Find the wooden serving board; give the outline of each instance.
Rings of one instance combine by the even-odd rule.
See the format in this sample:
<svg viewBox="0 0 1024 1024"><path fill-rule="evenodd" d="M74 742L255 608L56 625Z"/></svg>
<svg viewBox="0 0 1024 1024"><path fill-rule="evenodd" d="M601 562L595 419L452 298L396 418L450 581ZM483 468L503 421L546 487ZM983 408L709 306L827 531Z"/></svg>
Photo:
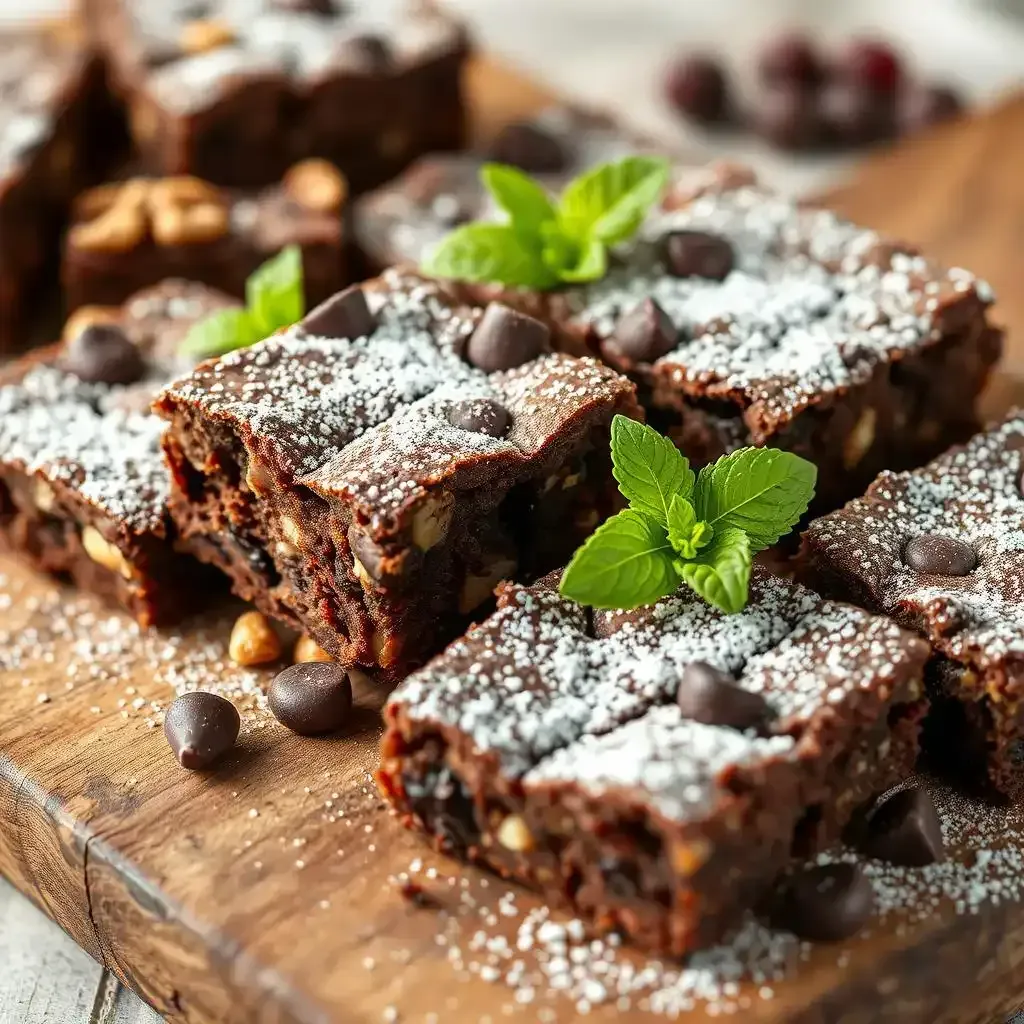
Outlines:
<svg viewBox="0 0 1024 1024"><path fill-rule="evenodd" d="M3 562L0 592L0 871L100 961L171 1020L200 1024L311 1024L392 1020L429 1022L566 1021L578 1018L580 997L600 1004L599 991L576 982L572 1000L552 993L550 984L529 983L552 947L516 950L517 928L540 907L527 893L514 893L514 911L501 881L432 856L389 818L373 787L380 693L358 693L358 713L348 734L318 741L292 736L261 709L259 691L273 673L240 671L226 661L232 608L203 616L181 632L140 636L129 621ZM985 903L975 916L958 916L947 906L912 924L912 914L890 914L869 935L837 947L816 947L787 980L772 982L773 999L747 982L725 996L744 1022L995 1022L1024 1000L1024 906ZM1006 296L1005 319L1024 333L1024 100L873 160L835 200L850 216L906 236L939 255L988 275ZM211 774L189 774L176 767L158 724L159 712L183 683L233 694L243 710L243 735L235 753ZM535 109L548 98L542 90L488 63L471 73L480 131ZM615 998L592 1009L595 1020L641 1021L665 985L665 968L617 1006ZM396 880L411 870L423 884L433 905L424 909L400 898ZM607 950L619 981L645 961L623 950ZM994 387L989 410L1004 408L1017 385L1006 375ZM686 1020L706 1020L723 1007L721 999L683 1014ZM1011 345L1010 369L1024 359ZM501 980L511 967L519 982Z"/></svg>

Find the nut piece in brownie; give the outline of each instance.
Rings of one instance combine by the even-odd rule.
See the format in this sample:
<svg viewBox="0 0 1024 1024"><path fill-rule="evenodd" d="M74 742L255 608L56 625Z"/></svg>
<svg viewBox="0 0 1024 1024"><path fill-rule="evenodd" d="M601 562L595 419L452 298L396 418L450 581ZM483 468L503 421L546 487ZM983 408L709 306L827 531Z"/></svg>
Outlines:
<svg viewBox="0 0 1024 1024"><path fill-rule="evenodd" d="M678 955L713 942L759 899L793 852L806 852L835 837L858 805L900 777L915 763L927 645L886 619L831 601L757 567L752 578L749 604L738 614L724 615L687 590L631 613L588 612L557 594L557 573L533 587L503 586L496 613L399 686L386 706L379 781L406 825L426 831L438 846L530 885L601 928L621 930L645 948Z"/></svg>
<svg viewBox="0 0 1024 1024"><path fill-rule="evenodd" d="M616 501L607 448L608 425L616 413L639 416L632 384L597 361L552 353L545 325L497 304L485 310L458 305L441 285L397 270L335 296L292 329L198 369L166 390L155 406L172 423L165 443L174 478L172 513L188 550L228 572L237 593L269 614L302 628L336 659L389 682L424 662L460 631L501 579L545 572L566 558Z"/></svg>
<svg viewBox="0 0 1024 1024"><path fill-rule="evenodd" d="M419 154L460 147L464 138L464 112L460 73L469 49L462 26L428 6L377 0L214 0L199 5L185 0L86 0L87 23L112 67L113 86L128 104L134 141L148 169L163 174L192 174L225 185L262 186L277 181L290 163L313 156L327 158L342 168L355 191L371 187L393 176Z"/></svg>
<svg viewBox="0 0 1024 1024"><path fill-rule="evenodd" d="M171 622L196 605L196 572L202 568L175 550L167 509L169 479L160 443L165 424L148 410L153 396L166 382L185 370L176 351L192 323L217 309L235 304L229 298L197 284L169 281L132 297L120 310L99 312L82 309L69 320L64 342L37 351L5 369L0 379L0 548L125 608L144 626Z"/></svg>
<svg viewBox="0 0 1024 1024"><path fill-rule="evenodd" d="M64 241L62 281L69 310L84 305L117 305L138 290L172 277L187 277L242 299L248 275L283 248L294 243L302 248L304 283L308 303L316 305L348 283L342 222L348 187L342 174L327 161L311 159L292 166L280 184L248 193L226 191L195 177L185 176L156 179L138 177L97 187L82 194L75 202L72 226Z"/></svg>
<svg viewBox="0 0 1024 1024"><path fill-rule="evenodd" d="M25 345L57 264L60 232L74 193L92 183L121 153L117 119L106 105L102 69L73 38L52 28L0 32L0 289L0 353Z"/></svg>
<svg viewBox="0 0 1024 1024"><path fill-rule="evenodd" d="M901 469L920 464L976 430L976 401L1001 350L1001 334L986 318L992 297L987 286L964 270L939 268L914 251L840 219L832 212L800 206L753 184L698 188L688 201L675 197L676 209L654 213L637 239L620 250L604 278L586 286L529 296L531 309L546 301L550 317L569 335L636 380L651 426L670 436L698 466L748 443L788 449L815 463L819 469L816 507L825 512L862 491L882 468ZM469 293L495 294L491 286L469 286Z"/></svg>
<svg viewBox="0 0 1024 1024"><path fill-rule="evenodd" d="M1024 498L1021 493L1024 414L1016 411L1001 423L914 472L881 474L863 497L812 523L804 535L802 554L810 577L829 591L883 613L920 632L931 644L935 655L928 671L934 706L925 729L925 751L938 768L958 774L1018 801L1024 794L1024 591Z"/></svg>

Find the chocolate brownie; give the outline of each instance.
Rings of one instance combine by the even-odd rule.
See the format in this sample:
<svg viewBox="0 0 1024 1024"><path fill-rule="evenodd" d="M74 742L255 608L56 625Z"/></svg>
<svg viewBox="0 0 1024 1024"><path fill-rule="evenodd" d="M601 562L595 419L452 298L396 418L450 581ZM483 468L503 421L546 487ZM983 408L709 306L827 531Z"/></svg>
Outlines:
<svg viewBox="0 0 1024 1024"><path fill-rule="evenodd" d="M745 610L725 616L687 590L631 613L589 612L557 594L557 573L533 587L505 586L496 613L395 690L386 707L379 782L406 825L425 831L439 847L523 882L602 929L618 929L649 950L679 955L715 941L758 901L793 852L805 853L834 838L857 807L912 767L917 749L927 645L886 619L829 600L757 566Z"/></svg>
<svg viewBox="0 0 1024 1024"><path fill-rule="evenodd" d="M0 285L0 354L25 346L30 341L51 276L55 276L61 227L74 194L94 181L121 153L122 129L106 98L102 68L73 37L54 28L0 31Z"/></svg>
<svg viewBox="0 0 1024 1024"><path fill-rule="evenodd" d="M545 325L496 304L485 311L458 305L441 285L397 269L329 300L292 329L198 369L166 390L155 406L172 423L165 442L174 477L171 511L189 550L227 571L238 594L287 623L302 627L337 660L388 682L401 677L461 631L503 578L540 573L565 559L615 502L608 452L608 427L614 413L639 416L631 383L595 361L551 353Z"/></svg>
<svg viewBox="0 0 1024 1024"><path fill-rule="evenodd" d="M35 352L6 368L0 380L0 546L34 565L126 608L142 626L171 622L192 607L208 586L196 586L201 567L175 550L167 510L169 478L160 447L164 423L148 411L153 395L165 382L186 369L176 351L189 326L197 319L234 302L198 284L171 281L142 292L105 318L73 316L64 342Z"/></svg>
<svg viewBox="0 0 1024 1024"><path fill-rule="evenodd" d="M737 184L730 178L719 187L706 184L650 217L639 238L618 252L606 277L592 284L550 293L510 293L505 299L546 315L570 341L590 349L635 380L651 425L671 437L697 466L744 445L768 445L796 452L818 466L817 510L828 511L859 492L884 468L903 469L920 464L976 430L976 400L1001 352L1002 332L988 322L991 289L964 269L941 269L914 250L847 222L827 210L804 207L752 184ZM463 290L476 301L503 294L494 286L468 286Z"/></svg>
<svg viewBox="0 0 1024 1024"><path fill-rule="evenodd" d="M458 148L464 141L464 109L460 78L469 47L462 26L431 7L368 0L218 0L197 4L188 0L86 0L87 23L113 69L113 87L128 105L134 141L148 169L161 174L192 174L224 185L265 186L277 180L291 163L314 156L329 159L343 170L355 191L386 181L421 153Z"/></svg>
<svg viewBox="0 0 1024 1024"><path fill-rule="evenodd" d="M325 160L307 160L293 166L279 185L253 192L226 191L194 177L185 176L157 179L137 177L87 190L75 203L73 224L64 241L62 279L69 310L84 305L116 306L137 290L173 277L187 277L243 299L248 275L287 245L296 244L302 248L306 300L316 305L348 283L342 217L348 189L342 174Z"/></svg>
<svg viewBox="0 0 1024 1024"><path fill-rule="evenodd" d="M1024 565L1024 500L1020 488L1024 439L1024 413L1014 412L1003 422L914 472L881 474L863 497L812 523L804 535L802 554L809 577L831 592L888 615L929 640L935 654L928 671L934 706L926 728L927 753L938 768L950 770L1016 801L1024 794L1024 695L1019 681L1024 677L1024 594L1020 582Z"/></svg>

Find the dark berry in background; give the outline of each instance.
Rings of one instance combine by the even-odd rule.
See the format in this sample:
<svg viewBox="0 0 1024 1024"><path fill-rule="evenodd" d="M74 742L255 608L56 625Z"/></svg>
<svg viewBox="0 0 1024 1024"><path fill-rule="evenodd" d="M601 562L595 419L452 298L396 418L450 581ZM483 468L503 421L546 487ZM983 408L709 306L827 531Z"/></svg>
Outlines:
<svg viewBox="0 0 1024 1024"><path fill-rule="evenodd" d="M785 85L813 89L826 78L826 69L813 41L805 35L793 32L782 35L767 44L763 49L758 60L758 75L763 83L776 86Z"/></svg>
<svg viewBox="0 0 1024 1024"><path fill-rule="evenodd" d="M856 38L849 42L839 62L840 74L849 80L879 94L890 95L895 94L903 79L902 61L891 46L884 42L872 39Z"/></svg>
<svg viewBox="0 0 1024 1024"><path fill-rule="evenodd" d="M789 151L804 151L819 148L825 143L825 132L817 96L803 89L790 86L780 86L766 89L760 94L752 116L752 129L778 149Z"/></svg>
<svg viewBox="0 0 1024 1024"><path fill-rule="evenodd" d="M910 88L902 95L898 108L898 123L900 131L908 134L922 130L958 116L964 109L963 101L957 92L949 86L937 85L924 85Z"/></svg>
<svg viewBox="0 0 1024 1024"><path fill-rule="evenodd" d="M730 97L727 76L720 63L710 57L699 55L682 57L669 67L665 83L666 95L673 106L696 122L704 124L721 124L730 119Z"/></svg>

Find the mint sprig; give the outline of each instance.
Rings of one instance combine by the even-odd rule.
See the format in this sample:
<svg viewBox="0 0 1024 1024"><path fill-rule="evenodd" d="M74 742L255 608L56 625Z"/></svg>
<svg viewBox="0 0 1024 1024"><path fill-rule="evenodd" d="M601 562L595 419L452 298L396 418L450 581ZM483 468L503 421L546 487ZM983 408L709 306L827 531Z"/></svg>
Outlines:
<svg viewBox="0 0 1024 1024"><path fill-rule="evenodd" d="M627 610L656 601L685 584L713 606L728 614L740 611L747 602L753 556L788 533L807 510L816 482L816 466L787 451L748 447L726 455L694 476L687 460L669 440L647 426L617 415L612 422L611 443L613 473L630 507L609 519L580 547L563 574L560 590L565 597L598 608Z"/></svg>
<svg viewBox="0 0 1024 1024"><path fill-rule="evenodd" d="M181 355L197 360L221 356L238 349L247 347L300 320L306 314L301 247L291 244L263 264L246 281L246 307L219 310L193 325L180 346Z"/></svg>
<svg viewBox="0 0 1024 1024"><path fill-rule="evenodd" d="M635 156L597 166L569 183L556 203L542 185L514 167L498 164L485 164L480 179L506 218L504 223L474 222L454 229L424 261L423 271L439 277L501 284L506 286L547 290L569 283L580 283L599 279L607 272L608 248L625 241L637 231L651 206L658 200L670 178L670 162L663 158Z"/></svg>

